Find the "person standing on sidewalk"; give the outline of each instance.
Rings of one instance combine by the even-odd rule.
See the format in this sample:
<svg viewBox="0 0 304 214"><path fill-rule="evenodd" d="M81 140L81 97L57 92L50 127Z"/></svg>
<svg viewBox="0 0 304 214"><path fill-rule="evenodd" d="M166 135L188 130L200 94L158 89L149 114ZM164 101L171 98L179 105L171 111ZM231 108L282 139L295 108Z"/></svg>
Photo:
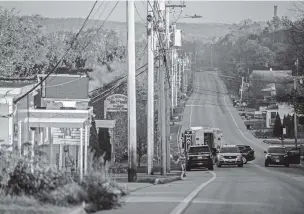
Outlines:
<svg viewBox="0 0 304 214"><path fill-rule="evenodd" d="M181 154L178 160L181 165L182 171L181 177L184 178L182 177L186 177L186 158L184 154Z"/></svg>

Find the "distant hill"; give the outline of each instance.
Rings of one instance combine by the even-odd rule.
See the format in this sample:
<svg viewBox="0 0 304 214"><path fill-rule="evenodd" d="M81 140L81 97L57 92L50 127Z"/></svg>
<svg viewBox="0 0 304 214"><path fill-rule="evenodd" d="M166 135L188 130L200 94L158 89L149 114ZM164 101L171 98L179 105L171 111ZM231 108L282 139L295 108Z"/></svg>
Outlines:
<svg viewBox="0 0 304 214"><path fill-rule="evenodd" d="M211 41L213 37L220 37L225 35L228 33L230 24L210 23L202 23L198 24L188 23L177 23L177 28L182 30L185 40L196 40ZM45 18L40 22L45 32L53 32L57 31L66 30L76 32L81 26L84 20L83 18ZM115 30L119 35L121 37L122 41L126 41L126 23L120 22L107 21L102 28ZM136 23L136 40L138 40L142 37L146 35L145 23ZM104 22L98 20L89 20L86 28L98 27Z"/></svg>

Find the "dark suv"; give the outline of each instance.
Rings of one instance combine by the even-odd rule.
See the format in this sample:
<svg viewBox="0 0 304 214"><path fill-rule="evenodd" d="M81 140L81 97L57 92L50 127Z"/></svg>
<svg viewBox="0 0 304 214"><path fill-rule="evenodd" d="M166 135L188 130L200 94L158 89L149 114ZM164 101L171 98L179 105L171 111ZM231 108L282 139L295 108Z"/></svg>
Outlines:
<svg viewBox="0 0 304 214"><path fill-rule="evenodd" d="M255 160L255 155L254 151L250 146L244 145L237 145L237 146L239 149L242 155L243 163L245 164L249 161Z"/></svg>
<svg viewBox="0 0 304 214"><path fill-rule="evenodd" d="M270 165L284 165L285 167L289 167L290 164L300 164L300 148L294 148L293 146L289 147L288 145L288 147L276 145L271 145L273 146L269 146L268 150L263 153L266 153L265 160L265 167L267 167Z"/></svg>
<svg viewBox="0 0 304 214"><path fill-rule="evenodd" d="M265 167L267 167L270 165L284 165L285 167L289 167L288 157L286 148L282 146L269 146L268 150L263 152L266 154L265 159Z"/></svg>
<svg viewBox="0 0 304 214"><path fill-rule="evenodd" d="M212 154L208 145L193 145L192 147L191 145L188 151L186 165L186 170L189 171L194 168L206 167L209 170L213 170L213 163Z"/></svg>

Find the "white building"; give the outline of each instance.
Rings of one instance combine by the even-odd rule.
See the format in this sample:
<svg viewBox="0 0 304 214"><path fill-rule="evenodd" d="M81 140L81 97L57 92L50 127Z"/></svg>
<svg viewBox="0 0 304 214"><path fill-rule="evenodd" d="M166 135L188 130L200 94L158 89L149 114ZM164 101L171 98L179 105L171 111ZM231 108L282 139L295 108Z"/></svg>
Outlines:
<svg viewBox="0 0 304 214"><path fill-rule="evenodd" d="M287 104L278 104L276 109L274 108L270 108L260 107L260 111L265 112L266 112L266 128L273 128L275 120L277 113L279 113L280 118L283 123L283 118L289 114L289 115L293 115L294 112L293 107Z"/></svg>

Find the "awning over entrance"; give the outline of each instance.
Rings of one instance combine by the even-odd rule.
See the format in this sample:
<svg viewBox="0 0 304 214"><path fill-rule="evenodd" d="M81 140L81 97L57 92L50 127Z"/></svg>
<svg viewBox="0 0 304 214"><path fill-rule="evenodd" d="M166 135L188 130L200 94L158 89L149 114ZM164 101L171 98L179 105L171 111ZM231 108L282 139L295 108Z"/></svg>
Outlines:
<svg viewBox="0 0 304 214"><path fill-rule="evenodd" d="M74 118L30 118L26 118L24 122L26 123L29 122L31 128L32 127L45 127L64 128L85 128L85 123L88 122L88 119Z"/></svg>

